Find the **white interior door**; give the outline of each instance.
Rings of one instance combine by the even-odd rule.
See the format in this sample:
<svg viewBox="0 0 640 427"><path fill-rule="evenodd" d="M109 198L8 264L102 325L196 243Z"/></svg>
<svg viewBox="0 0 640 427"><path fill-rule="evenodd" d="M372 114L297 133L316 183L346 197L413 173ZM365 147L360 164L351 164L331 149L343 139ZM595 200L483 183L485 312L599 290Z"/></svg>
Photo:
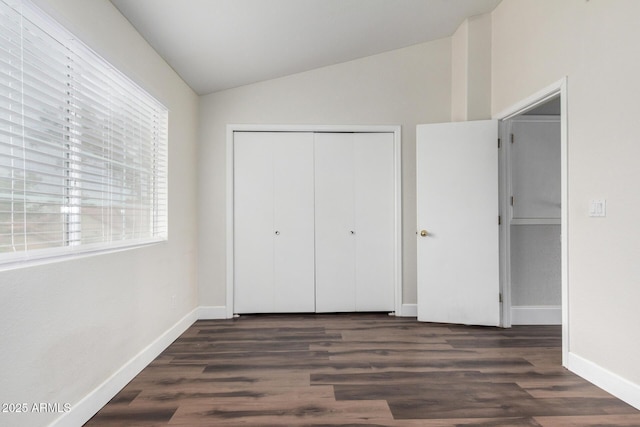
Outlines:
<svg viewBox="0 0 640 427"><path fill-rule="evenodd" d="M498 125L496 120L418 125L417 130L417 239L418 321L498 326L500 321L499 284L498 163Z"/></svg>
<svg viewBox="0 0 640 427"><path fill-rule="evenodd" d="M355 263L355 245L354 202L354 142L352 133L316 133L315 138L315 209L316 263L316 312L347 312L356 310Z"/></svg>

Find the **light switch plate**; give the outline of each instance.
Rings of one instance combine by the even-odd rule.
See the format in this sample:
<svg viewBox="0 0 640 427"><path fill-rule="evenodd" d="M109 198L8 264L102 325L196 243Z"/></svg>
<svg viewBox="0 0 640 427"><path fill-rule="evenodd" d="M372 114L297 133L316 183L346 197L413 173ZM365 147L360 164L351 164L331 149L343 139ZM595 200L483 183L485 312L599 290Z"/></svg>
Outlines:
<svg viewBox="0 0 640 427"><path fill-rule="evenodd" d="M589 217L606 217L606 199L592 199L589 203Z"/></svg>

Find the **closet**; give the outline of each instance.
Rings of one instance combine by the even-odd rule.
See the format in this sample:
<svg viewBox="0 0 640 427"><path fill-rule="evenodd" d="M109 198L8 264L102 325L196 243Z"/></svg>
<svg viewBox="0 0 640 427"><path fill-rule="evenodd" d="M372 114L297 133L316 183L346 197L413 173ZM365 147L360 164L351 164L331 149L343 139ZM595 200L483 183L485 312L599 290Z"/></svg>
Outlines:
<svg viewBox="0 0 640 427"><path fill-rule="evenodd" d="M394 132L291 132L235 131L233 135L233 271L234 313L319 312L394 311L396 265L396 182Z"/></svg>
<svg viewBox="0 0 640 427"><path fill-rule="evenodd" d="M511 324L562 324L561 265L561 128L560 117L556 115L536 115L534 111L511 119L505 123L506 134L510 135L510 142L507 147L508 195L511 214L508 218L508 278L510 282ZM557 100L557 112L561 108Z"/></svg>

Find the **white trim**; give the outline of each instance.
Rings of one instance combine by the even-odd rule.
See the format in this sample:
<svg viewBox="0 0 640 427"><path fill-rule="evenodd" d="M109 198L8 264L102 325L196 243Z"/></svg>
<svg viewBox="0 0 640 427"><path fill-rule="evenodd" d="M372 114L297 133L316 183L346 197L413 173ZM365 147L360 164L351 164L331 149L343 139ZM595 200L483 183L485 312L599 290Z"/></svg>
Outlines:
<svg viewBox="0 0 640 427"><path fill-rule="evenodd" d="M101 255L141 248L148 246L167 242L167 238L148 238L150 239L127 240L106 245L104 243L88 245L82 245L70 247L61 247L38 250L29 253L25 252L15 253L11 258L6 261L0 261L0 272L43 265Z"/></svg>
<svg viewBox="0 0 640 427"><path fill-rule="evenodd" d="M511 306L511 319L512 325L560 325L562 322L562 310L561 306Z"/></svg>
<svg viewBox="0 0 640 427"><path fill-rule="evenodd" d="M519 115L506 120L511 120L514 122L526 123L537 122L560 122L560 115ZM549 98L544 98L547 99Z"/></svg>
<svg viewBox="0 0 640 427"><path fill-rule="evenodd" d="M506 120L529 111L546 102L562 92L566 91L567 77L563 77L562 79L544 88L493 116L493 118L500 120ZM561 104L561 115L565 114Z"/></svg>
<svg viewBox="0 0 640 427"><path fill-rule="evenodd" d="M138 374L196 321L198 309L194 309L132 358L101 384L79 401L72 406L70 411L63 414L51 423L50 427L78 425L82 425L92 417Z"/></svg>
<svg viewBox="0 0 640 427"><path fill-rule="evenodd" d="M233 231L234 227L234 154L233 135L234 131L238 130L242 127L229 125L227 127L226 156L227 185L226 192L226 284L226 318L233 318L234 296L234 235Z"/></svg>
<svg viewBox="0 0 640 427"><path fill-rule="evenodd" d="M227 127L227 136L229 136L229 131L233 132L237 131L254 132L345 132L368 133L391 133L400 132L400 125L303 125L269 124L229 124Z"/></svg>
<svg viewBox="0 0 640 427"><path fill-rule="evenodd" d="M510 225L514 226L527 225L561 225L561 218L512 218L510 224Z"/></svg>
<svg viewBox="0 0 640 427"><path fill-rule="evenodd" d="M401 307L400 315L398 316L405 317L417 317L417 304L402 304Z"/></svg>
<svg viewBox="0 0 640 427"><path fill-rule="evenodd" d="M396 255L394 262L395 273L394 277L395 281L395 305L394 303L396 313L403 312L402 298L403 288L402 270L403 266L402 261L402 182L401 126L394 126L393 132L394 134L394 167L395 191L394 195L395 203L395 237L394 242L395 246L394 250Z"/></svg>
<svg viewBox="0 0 640 427"><path fill-rule="evenodd" d="M567 368L578 375L630 405L640 410L640 385L632 382L574 353L569 352L565 360Z"/></svg>
<svg viewBox="0 0 640 427"><path fill-rule="evenodd" d="M562 321L562 345L563 363L566 367L568 354L570 350L569 343L570 326L569 319L569 284L568 261L569 263L568 240L569 227L568 216L569 199L568 196L568 116L567 79L566 77L560 82L561 106L561 277Z"/></svg>
<svg viewBox="0 0 640 427"><path fill-rule="evenodd" d="M501 147L505 147L499 150L499 211L500 219L499 236L500 240L499 249L500 271L499 275L500 279L500 290L502 299L501 314L501 327L508 328L512 326L510 305L511 297L511 291L510 280L511 274L510 251L510 229L509 225L510 209L510 205L507 201L511 192L509 188L510 164L507 160L508 156L506 145L509 143L505 140ZM506 139L505 136L509 134L508 129L508 122L504 121L499 121L499 140Z"/></svg>
<svg viewBox="0 0 640 427"><path fill-rule="evenodd" d="M401 126L397 125L292 125L270 124L227 124L226 157L227 183L226 194L226 213L227 217L226 226L226 254L227 258L226 273L226 318L233 318L234 296L234 237L233 233L234 201L233 197L234 189L233 174L234 176L233 135L235 131L256 132L350 132L373 133L394 133L395 203L395 262L394 305L396 314L401 312L402 306L402 190L401 186L402 180L401 157Z"/></svg>
<svg viewBox="0 0 640 427"><path fill-rule="evenodd" d="M563 365L567 366L567 359L570 349L569 299L568 250L568 234L569 230L568 215L568 101L567 97L568 87L568 79L565 77L497 114L493 116L502 122L532 109L554 97L560 94L561 112L561 241L561 263L562 323L562 343ZM508 328L511 324L511 314L510 293L508 289L503 289L504 296L503 311L503 326ZM509 222L504 220L503 227Z"/></svg>
<svg viewBox="0 0 640 427"><path fill-rule="evenodd" d="M197 320L218 320L227 318L227 306L200 306L197 310Z"/></svg>

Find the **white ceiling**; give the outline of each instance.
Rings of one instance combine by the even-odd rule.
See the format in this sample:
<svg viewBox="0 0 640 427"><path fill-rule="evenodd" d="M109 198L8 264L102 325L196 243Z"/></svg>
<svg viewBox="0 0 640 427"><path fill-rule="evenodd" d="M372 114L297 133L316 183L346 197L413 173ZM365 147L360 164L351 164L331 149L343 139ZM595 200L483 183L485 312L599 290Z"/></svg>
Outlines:
<svg viewBox="0 0 640 427"><path fill-rule="evenodd" d="M156 50L198 94L205 94L351 60L452 35L465 18L493 10L501 0L110 0Z"/></svg>

